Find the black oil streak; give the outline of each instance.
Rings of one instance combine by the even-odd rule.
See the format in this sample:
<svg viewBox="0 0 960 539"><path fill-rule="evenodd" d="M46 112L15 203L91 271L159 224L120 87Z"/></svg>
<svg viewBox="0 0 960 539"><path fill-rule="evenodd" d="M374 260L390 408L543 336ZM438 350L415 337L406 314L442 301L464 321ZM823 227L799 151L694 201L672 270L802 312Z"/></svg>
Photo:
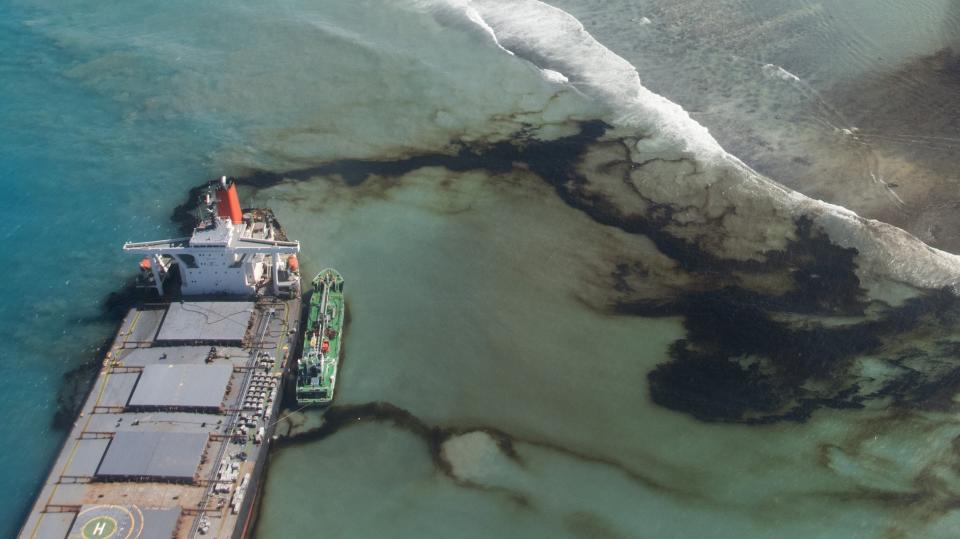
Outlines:
<svg viewBox="0 0 960 539"><path fill-rule="evenodd" d="M474 148L462 144L456 155L425 154L392 161L344 160L282 173L257 172L239 181L258 189L288 181L338 175L350 186L357 186L373 176L398 177L422 167L443 167L453 171L482 170L498 174L522 167L541 177L568 206L584 213L598 223L650 238L661 252L697 278L699 291L683 293L658 303L631 300L629 279L638 266L630 260L616 264L611 273L614 291L622 296L613 307L614 314L652 317L682 315L689 335L671 346L671 361L658 366L648 377L651 399L661 406L687 413L700 420L763 425L780 421L805 421L819 408L860 408L867 399L893 397L897 406L947 407L950 392L960 389L960 370L940 379L919 373L893 380L879 393L865 396L848 371L855 356L880 351L890 338L905 335L933 317L935 325L949 329L956 320L957 299L947 291L933 291L898 308L889 308L881 320L834 328L821 326L797 328L773 318L778 314L862 316L868 304L856 273L857 250L838 247L804 215L795 220L795 237L784 249L765 252L760 260L729 260L708 252L693 241L676 237L664 229L673 224L673 215L686 208L647 200L651 208L647 215L624 215L615 202L586 189L590 182L576 170L587 148L601 138L609 127L601 121L582 122L578 134L548 142L523 138ZM791 287L779 296L750 290L740 285L738 274L780 274ZM834 380L829 391L816 392L803 389L805 381ZM749 355L762 361L746 367L737 362Z"/></svg>
<svg viewBox="0 0 960 539"><path fill-rule="evenodd" d="M651 489L686 498L706 501L706 497L686 492L679 492L644 475L613 459L591 455L549 442L518 439L502 430L491 426L459 426L441 427L428 425L408 411L387 402L373 402L357 405L334 406L325 411L324 422L320 427L278 439L271 450L280 450L286 447L321 441L347 428L366 423L385 423L411 433L425 442L435 467L460 486L504 494L521 507L533 508L532 501L524 495L502 487L493 487L461 479L455 475L451 463L444 458L442 449L443 443L454 437L473 432L484 432L494 440L504 455L521 467L526 465L515 446L518 442L556 452L581 461L613 468L643 488Z"/></svg>
<svg viewBox="0 0 960 539"><path fill-rule="evenodd" d="M597 514L580 511L568 514L563 521L573 537L596 539L618 539L623 536L615 531L613 525Z"/></svg>
<svg viewBox="0 0 960 539"><path fill-rule="evenodd" d="M909 301L898 309L889 309L880 319L832 328L817 325L797 328L771 318L772 306L761 307L751 293L733 287L717 292L685 295L669 306L657 305L648 310L642 305L629 305L630 313L652 316L667 314L683 314L687 338L674 343L670 350L671 361L660 365L648 374L652 400L666 407L687 412L700 420L760 424L782 421L805 421L818 408L859 408L872 399L891 398L894 406L912 408L951 409L951 396L960 388L960 369L932 376L912 369L890 380L880 391L864 394L850 369L854 359L864 355L881 353L887 344L922 327L941 327L946 333L956 326L960 306L956 297L949 291L935 291ZM763 362L744 366L736 360L747 357L761 358ZM828 387L821 390L805 389L808 381L817 381Z"/></svg>

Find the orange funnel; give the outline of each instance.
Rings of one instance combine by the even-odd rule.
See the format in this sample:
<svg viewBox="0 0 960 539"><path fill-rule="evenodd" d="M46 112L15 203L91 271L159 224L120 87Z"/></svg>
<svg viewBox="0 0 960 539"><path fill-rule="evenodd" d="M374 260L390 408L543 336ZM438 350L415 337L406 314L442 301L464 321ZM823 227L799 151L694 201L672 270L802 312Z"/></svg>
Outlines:
<svg viewBox="0 0 960 539"><path fill-rule="evenodd" d="M242 221L242 212L235 184L231 184L226 189L222 189L217 192L217 212L219 217L224 218L230 218L233 224L240 224Z"/></svg>

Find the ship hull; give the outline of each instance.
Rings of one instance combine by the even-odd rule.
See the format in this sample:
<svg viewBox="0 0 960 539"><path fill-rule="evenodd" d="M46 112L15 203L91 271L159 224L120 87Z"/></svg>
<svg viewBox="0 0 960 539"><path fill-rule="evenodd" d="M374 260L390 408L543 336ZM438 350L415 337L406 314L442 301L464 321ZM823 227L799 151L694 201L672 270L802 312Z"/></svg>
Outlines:
<svg viewBox="0 0 960 539"><path fill-rule="evenodd" d="M252 527L256 504L290 366L296 363L301 313L298 241L289 241L270 209L240 207L236 182L224 177L209 183L197 206L197 219L192 236L123 244L124 251L141 255L139 287L156 292L159 302L136 305L124 318L82 408L19 534L20 538L191 538L199 535L222 539L248 536Z"/></svg>
<svg viewBox="0 0 960 539"><path fill-rule="evenodd" d="M251 536L270 446L282 404L286 374L296 357L301 310L299 298L284 300L269 297L254 301L193 301L145 304L133 308L124 319L75 423L20 532L20 538L91 536L115 531L115 536L136 538L141 536L242 538ZM208 320L223 315L225 324L206 335L183 335L196 311ZM149 462L130 458L149 444L171 457ZM163 390L173 384L186 388L186 400L178 402ZM210 388L223 388L220 402L204 402ZM219 470L235 465L236 469L222 477ZM246 477L243 495L237 494Z"/></svg>

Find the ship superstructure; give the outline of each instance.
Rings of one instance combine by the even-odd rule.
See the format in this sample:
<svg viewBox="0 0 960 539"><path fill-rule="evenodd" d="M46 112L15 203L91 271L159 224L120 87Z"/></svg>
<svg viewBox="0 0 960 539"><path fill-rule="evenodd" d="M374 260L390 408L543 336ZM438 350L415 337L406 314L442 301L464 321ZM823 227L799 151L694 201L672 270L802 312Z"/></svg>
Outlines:
<svg viewBox="0 0 960 539"><path fill-rule="evenodd" d="M147 286L155 288L160 297L164 295L164 283L173 266L179 271L181 293L186 296L215 295L230 295L251 296L268 292L275 296L299 294L299 280L295 256L299 251L299 243L287 241L270 210L254 209L245 211L241 209L236 186L223 177L218 187L205 195L198 226L190 237L124 244L124 251L143 254L147 257L141 262L141 269L150 273ZM269 282L270 290L264 290Z"/></svg>
<svg viewBox="0 0 960 539"><path fill-rule="evenodd" d="M298 242L288 241L269 209L241 209L235 185L225 178L211 184L200 206L201 216L191 237L123 245L125 251L146 255L141 262L141 286L157 291L157 301L141 303L127 314L77 419L21 531L21 538L180 538L195 537L240 538L248 535L287 370L297 345L300 312Z"/></svg>

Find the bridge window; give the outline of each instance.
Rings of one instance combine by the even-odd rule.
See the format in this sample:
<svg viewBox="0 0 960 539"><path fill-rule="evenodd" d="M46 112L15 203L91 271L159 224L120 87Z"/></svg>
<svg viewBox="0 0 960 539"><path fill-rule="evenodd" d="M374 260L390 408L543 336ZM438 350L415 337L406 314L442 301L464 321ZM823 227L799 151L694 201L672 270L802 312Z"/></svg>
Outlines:
<svg viewBox="0 0 960 539"><path fill-rule="evenodd" d="M182 263L186 265L187 268L197 268L198 266L196 260L193 255L187 254L182 254L178 257Z"/></svg>

